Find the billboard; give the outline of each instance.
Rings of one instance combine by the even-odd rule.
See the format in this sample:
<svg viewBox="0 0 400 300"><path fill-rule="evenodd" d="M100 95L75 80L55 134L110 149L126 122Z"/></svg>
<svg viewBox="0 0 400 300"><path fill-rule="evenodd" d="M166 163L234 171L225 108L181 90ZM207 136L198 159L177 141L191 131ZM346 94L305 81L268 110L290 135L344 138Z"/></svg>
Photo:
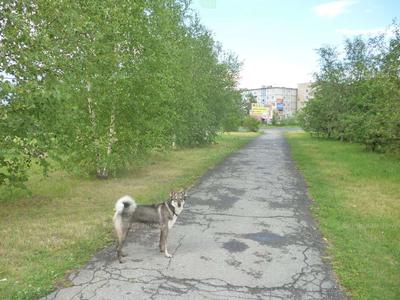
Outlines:
<svg viewBox="0 0 400 300"><path fill-rule="evenodd" d="M284 109L284 103L276 103L276 107L278 111L283 111Z"/></svg>
<svg viewBox="0 0 400 300"><path fill-rule="evenodd" d="M268 117L269 113L269 107L267 107L259 103L252 103L252 106L250 111L250 115L255 117L266 118Z"/></svg>

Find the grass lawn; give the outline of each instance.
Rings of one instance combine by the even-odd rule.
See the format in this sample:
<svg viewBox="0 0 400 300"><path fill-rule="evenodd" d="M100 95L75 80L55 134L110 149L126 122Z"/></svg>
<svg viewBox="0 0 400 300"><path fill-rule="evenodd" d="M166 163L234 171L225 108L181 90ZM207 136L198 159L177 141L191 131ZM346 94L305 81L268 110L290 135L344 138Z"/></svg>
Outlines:
<svg viewBox="0 0 400 300"><path fill-rule="evenodd" d="M316 203L312 208L313 213L317 220L324 236L328 242L328 251L333 261L333 267L341 283L354 299L400 299L400 159L394 156L365 152L361 145L312 138L306 133L288 133L286 136L290 145L293 157L306 180L310 195Z"/></svg>
<svg viewBox="0 0 400 300"><path fill-rule="evenodd" d="M86 262L94 252L113 242L112 217L114 205L117 198L126 194L132 195L142 203L158 202L166 199L170 189L178 187L188 187L208 169L213 167L225 157L246 144L258 134L252 133L233 133L220 136L216 144L204 147L185 149L164 153L156 153L150 159L122 177L105 181L77 178L61 171L52 171L49 178L44 178L37 174L27 183L33 194L20 191L0 190L0 299L35 299L47 294L57 285L64 285L66 272L77 268Z"/></svg>

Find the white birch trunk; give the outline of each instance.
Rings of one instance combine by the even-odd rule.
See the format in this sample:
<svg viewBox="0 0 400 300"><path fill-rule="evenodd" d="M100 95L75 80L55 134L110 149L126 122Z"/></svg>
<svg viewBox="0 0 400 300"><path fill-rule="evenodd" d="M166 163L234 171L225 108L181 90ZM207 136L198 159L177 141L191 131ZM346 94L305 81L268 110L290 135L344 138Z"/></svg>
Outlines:
<svg viewBox="0 0 400 300"><path fill-rule="evenodd" d="M115 125L115 105L113 104L110 118L109 133L109 139L107 149L107 154L108 156L111 155L113 146L116 141L115 134L116 136Z"/></svg>
<svg viewBox="0 0 400 300"><path fill-rule="evenodd" d="M86 87L89 95L87 98L88 109L90 121L93 132L94 137L94 141L96 160L96 173L98 177L103 178L104 178L104 171L101 165L100 146L99 140L97 134L97 122L96 115L92 98L90 97L91 87L92 87L90 82L88 82Z"/></svg>
<svg viewBox="0 0 400 300"><path fill-rule="evenodd" d="M115 134L116 136L115 123L115 107L114 104L111 112L109 130L107 148L107 156L108 158L111 154L113 149L113 146L116 141ZM97 176L100 178L106 179L109 175L109 170L108 172L107 166L104 165L99 168L98 167Z"/></svg>

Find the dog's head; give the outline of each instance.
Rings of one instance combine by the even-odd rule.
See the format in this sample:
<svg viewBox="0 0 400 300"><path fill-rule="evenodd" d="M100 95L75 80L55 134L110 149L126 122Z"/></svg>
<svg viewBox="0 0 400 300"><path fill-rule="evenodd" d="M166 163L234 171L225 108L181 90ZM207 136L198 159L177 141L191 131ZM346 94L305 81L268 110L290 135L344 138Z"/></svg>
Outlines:
<svg viewBox="0 0 400 300"><path fill-rule="evenodd" d="M182 212L185 201L187 196L186 191L182 190L178 191L171 191L170 194L170 201L171 205L174 207L175 214L178 215Z"/></svg>

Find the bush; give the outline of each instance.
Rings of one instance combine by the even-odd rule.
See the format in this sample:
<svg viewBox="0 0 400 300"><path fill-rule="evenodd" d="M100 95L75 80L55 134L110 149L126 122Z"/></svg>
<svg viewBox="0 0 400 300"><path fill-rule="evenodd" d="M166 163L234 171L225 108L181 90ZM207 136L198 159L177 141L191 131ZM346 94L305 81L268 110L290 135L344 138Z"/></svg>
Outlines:
<svg viewBox="0 0 400 300"><path fill-rule="evenodd" d="M232 113L228 115L223 122L223 130L226 132L233 131L237 131L240 125L241 119L240 121L240 116L237 114Z"/></svg>
<svg viewBox="0 0 400 300"><path fill-rule="evenodd" d="M298 116L290 116L292 117L288 117L283 119L282 120L280 125L285 126L297 126L299 123L297 117Z"/></svg>
<svg viewBox="0 0 400 300"><path fill-rule="evenodd" d="M279 117L276 111L274 109L272 118L271 123L274 127L275 126L278 125Z"/></svg>
<svg viewBox="0 0 400 300"><path fill-rule="evenodd" d="M243 122L243 127L245 128L249 131L257 132L259 129L261 125L261 122L258 120L252 117L249 116L245 118Z"/></svg>

